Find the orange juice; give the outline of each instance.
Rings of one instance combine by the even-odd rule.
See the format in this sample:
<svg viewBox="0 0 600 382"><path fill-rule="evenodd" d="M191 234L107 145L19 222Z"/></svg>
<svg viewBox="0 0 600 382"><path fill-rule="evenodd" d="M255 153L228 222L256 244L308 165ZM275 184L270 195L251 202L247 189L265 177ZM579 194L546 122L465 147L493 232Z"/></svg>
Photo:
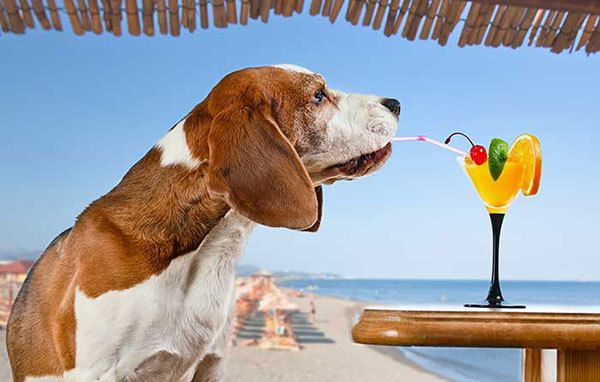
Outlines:
<svg viewBox="0 0 600 382"><path fill-rule="evenodd" d="M520 190L523 182L524 166L520 163L507 161L499 178L495 182L492 177L488 166L488 162L482 165L475 165L468 157L464 161L464 167L467 173L489 213L505 213L508 209Z"/></svg>

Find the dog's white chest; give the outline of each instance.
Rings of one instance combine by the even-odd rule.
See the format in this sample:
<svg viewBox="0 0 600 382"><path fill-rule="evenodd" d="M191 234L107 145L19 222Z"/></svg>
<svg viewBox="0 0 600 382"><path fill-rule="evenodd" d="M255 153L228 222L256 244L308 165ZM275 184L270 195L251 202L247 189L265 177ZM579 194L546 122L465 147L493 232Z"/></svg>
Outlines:
<svg viewBox="0 0 600 382"><path fill-rule="evenodd" d="M167 269L142 283L122 291L111 291L96 298L90 298L78 291L75 298L76 334L76 369L69 373L74 380L86 380L90 378L136 380L132 375L144 372L144 367L154 367L187 370L207 352L223 329L235 297L234 284L235 264L244 247L247 238L254 224L231 210L216 227L210 232L196 251L173 260ZM84 370L86 375L77 374Z"/></svg>

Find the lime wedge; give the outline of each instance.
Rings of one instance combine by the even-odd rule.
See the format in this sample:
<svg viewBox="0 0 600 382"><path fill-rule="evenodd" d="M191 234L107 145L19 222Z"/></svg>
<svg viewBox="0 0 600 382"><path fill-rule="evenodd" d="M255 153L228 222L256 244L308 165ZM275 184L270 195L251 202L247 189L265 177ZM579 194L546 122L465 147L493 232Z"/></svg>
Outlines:
<svg viewBox="0 0 600 382"><path fill-rule="evenodd" d="M508 157L508 149L509 151L508 143L498 138L494 138L491 142L489 147L488 154L489 170L491 175L494 180L497 180L500 176L502 172Z"/></svg>

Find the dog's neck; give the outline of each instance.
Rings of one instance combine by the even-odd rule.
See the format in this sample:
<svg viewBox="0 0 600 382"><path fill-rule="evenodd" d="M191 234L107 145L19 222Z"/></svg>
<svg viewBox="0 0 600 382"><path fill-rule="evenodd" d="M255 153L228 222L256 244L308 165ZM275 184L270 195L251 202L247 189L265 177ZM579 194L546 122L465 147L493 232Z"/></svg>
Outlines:
<svg viewBox="0 0 600 382"><path fill-rule="evenodd" d="M107 218L127 236L146 248L152 248L161 259L170 259L189 252L197 248L208 233L225 215L229 208L222 198L210 196L206 187L205 174L206 168L203 163L192 169L186 166L161 164L162 153L160 148L154 147L140 161L133 166L115 188L90 206L89 210L102 214Z"/></svg>

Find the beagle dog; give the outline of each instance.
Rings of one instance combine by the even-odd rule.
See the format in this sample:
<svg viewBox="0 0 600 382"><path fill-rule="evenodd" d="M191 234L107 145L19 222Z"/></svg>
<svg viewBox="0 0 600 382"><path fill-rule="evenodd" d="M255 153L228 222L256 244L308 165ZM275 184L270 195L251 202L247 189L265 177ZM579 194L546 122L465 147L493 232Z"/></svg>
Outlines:
<svg viewBox="0 0 600 382"><path fill-rule="evenodd" d="M391 140L396 131L401 104L395 99L345 93L328 88L322 76L294 65L242 69L225 76L201 103L167 133L124 177L114 189L88 206L77 219L73 227L60 234L44 252L31 271L16 300L7 326L7 347L15 382L86 381L114 382L221 381L221 361L228 339L233 314L235 265L255 224L309 231L318 230L322 208L322 184L369 175L381 167L391 154Z"/></svg>

